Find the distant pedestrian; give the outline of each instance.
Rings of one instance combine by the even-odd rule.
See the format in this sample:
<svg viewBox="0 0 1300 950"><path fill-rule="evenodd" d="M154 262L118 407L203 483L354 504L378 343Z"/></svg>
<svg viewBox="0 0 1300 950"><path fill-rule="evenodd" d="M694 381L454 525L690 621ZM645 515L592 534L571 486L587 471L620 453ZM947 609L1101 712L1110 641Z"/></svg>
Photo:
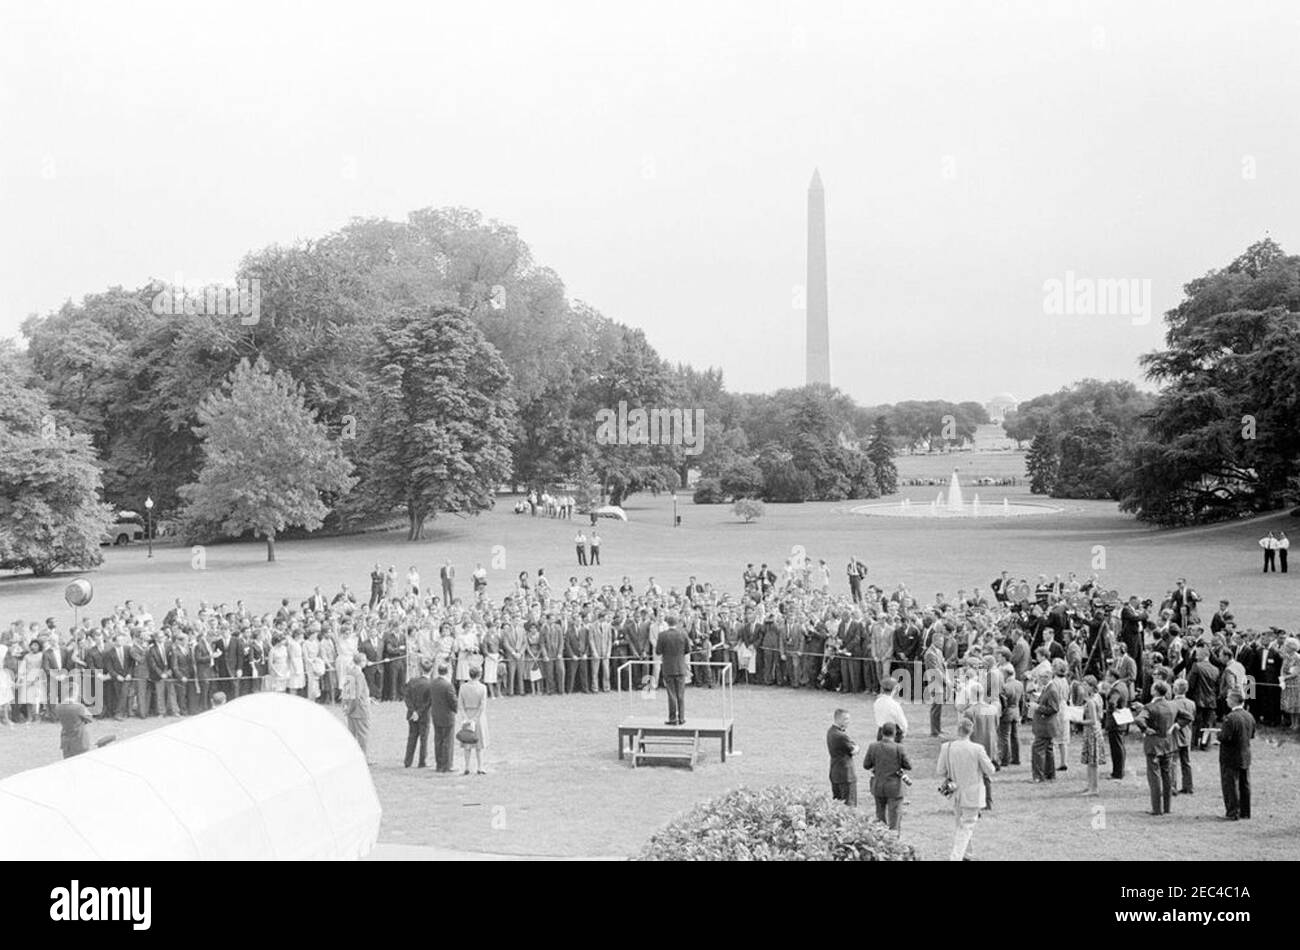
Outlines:
<svg viewBox="0 0 1300 950"><path fill-rule="evenodd" d="M574 542L579 566L588 566L587 555L587 537L580 529L574 539Z"/></svg>
<svg viewBox="0 0 1300 950"><path fill-rule="evenodd" d="M589 540L590 550L590 565L594 566L600 564L600 550L601 540L598 534L593 530ZM1285 573L1285 561L1283 561L1283 570Z"/></svg>
<svg viewBox="0 0 1300 950"><path fill-rule="evenodd" d="M344 676L342 687L342 697L349 731L357 742L368 762L368 739L370 723L370 692L364 673L367 659L365 654L359 651L353 655L353 661Z"/></svg>
<svg viewBox="0 0 1300 950"><path fill-rule="evenodd" d="M1264 561L1263 572L1276 571L1276 559L1278 547L1278 540L1275 536L1273 531L1270 530L1267 535L1259 540L1258 544L1263 549L1264 555Z"/></svg>
<svg viewBox="0 0 1300 950"><path fill-rule="evenodd" d="M896 741L899 734L897 724L888 721L880 727L880 738L868 746L862 768L872 772L870 790L874 800L876 819L884 823L895 832L901 831L901 808L904 792L904 784L911 784L905 773L911 770L912 766L903 747Z"/></svg>

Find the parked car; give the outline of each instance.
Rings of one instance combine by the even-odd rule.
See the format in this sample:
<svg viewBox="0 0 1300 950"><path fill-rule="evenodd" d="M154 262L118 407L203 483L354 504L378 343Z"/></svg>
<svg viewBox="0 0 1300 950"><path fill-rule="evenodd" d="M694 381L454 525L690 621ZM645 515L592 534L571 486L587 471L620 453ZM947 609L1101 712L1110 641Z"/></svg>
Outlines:
<svg viewBox="0 0 1300 950"><path fill-rule="evenodd" d="M103 545L123 546L132 542L145 540L145 529L142 518L137 512L123 510L118 512L114 523L105 534L101 541Z"/></svg>

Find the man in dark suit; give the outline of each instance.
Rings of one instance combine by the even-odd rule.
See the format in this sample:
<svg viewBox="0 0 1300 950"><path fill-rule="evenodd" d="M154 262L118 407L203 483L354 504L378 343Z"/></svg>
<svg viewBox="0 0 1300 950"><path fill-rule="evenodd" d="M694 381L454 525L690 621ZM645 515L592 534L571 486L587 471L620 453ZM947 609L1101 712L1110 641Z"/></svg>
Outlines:
<svg viewBox="0 0 1300 950"><path fill-rule="evenodd" d="M384 660L382 700L387 701L402 697L406 670L406 641L401 631L397 629L390 629L383 638L382 655Z"/></svg>
<svg viewBox="0 0 1300 950"><path fill-rule="evenodd" d="M49 695L45 708L44 717L47 721L56 721L54 707L59 702L61 693L67 680L68 664L65 652L60 644L57 631L51 630L42 655L42 672Z"/></svg>
<svg viewBox="0 0 1300 950"><path fill-rule="evenodd" d="M1134 720L1144 736L1144 748L1147 764L1147 775L1152 805L1151 814L1157 816L1170 813L1172 792L1171 757L1176 747L1176 740L1172 734L1177 722L1177 713L1167 700L1169 688L1165 682L1157 680L1152 687L1153 700L1144 707Z"/></svg>
<svg viewBox="0 0 1300 950"><path fill-rule="evenodd" d="M192 715L199 712L198 689L193 648L188 636L182 633L177 638L171 653L171 665L172 673L178 684L176 688L179 709L182 715Z"/></svg>
<svg viewBox="0 0 1300 950"><path fill-rule="evenodd" d="M243 680L246 667L246 649L244 641L238 632L233 632L225 644L222 657L220 662L225 664L226 675L230 680L222 686L228 693L231 699L237 698L245 692Z"/></svg>
<svg viewBox="0 0 1300 950"><path fill-rule="evenodd" d="M123 720L127 714L130 691L131 669L131 655L127 646L128 638L125 634L119 634L115 639L115 643L103 651L102 658L106 677L105 706L105 714L110 716L115 720Z"/></svg>
<svg viewBox="0 0 1300 950"><path fill-rule="evenodd" d="M1217 687L1220 674L1218 669L1209 661L1209 646L1198 646L1195 653L1196 661L1187 673L1187 697L1194 705L1196 715L1190 740L1192 749L1201 749L1201 734L1203 730L1213 725L1215 710L1217 702Z"/></svg>
<svg viewBox="0 0 1300 950"><path fill-rule="evenodd" d="M432 659L421 659L419 674L405 684L405 702L407 711L408 735L404 765L410 769L414 758L417 744L419 748L418 768L425 768L427 763L427 751L431 712L434 699L434 687L428 678L433 666Z"/></svg>
<svg viewBox="0 0 1300 950"><path fill-rule="evenodd" d="M666 617L667 628L658 635L655 645L655 652L660 656L662 677L668 697L669 718L665 724L674 725L684 724L685 681L689 673L689 642L685 633L677 627L678 619L675 613L669 613Z"/></svg>
<svg viewBox="0 0 1300 950"><path fill-rule="evenodd" d="M1128 681L1121 678L1114 669L1107 671L1104 687L1105 693L1105 711L1103 723L1107 736L1112 766L1110 778L1114 780L1122 780L1125 774L1126 752L1124 741L1129 726L1115 721L1115 714L1120 710L1128 709L1131 698L1131 689Z"/></svg>
<svg viewBox="0 0 1300 950"><path fill-rule="evenodd" d="M177 706L175 684L172 678L171 653L164 635L157 634L147 652L147 669L155 706L159 714L165 717L177 716Z"/></svg>
<svg viewBox="0 0 1300 950"><path fill-rule="evenodd" d="M446 664L440 664L437 669L437 676L430 684L431 699L430 708L434 734L435 767L438 772L451 772L454 755L453 739L458 703L455 691L448 678L449 668Z"/></svg>
<svg viewBox="0 0 1300 950"><path fill-rule="evenodd" d="M1219 735L1219 758L1222 790L1226 812L1224 820L1250 819L1251 793L1249 775L1251 760L1250 741L1254 737L1256 724L1253 716L1244 709L1242 692L1235 689L1229 692L1227 698L1230 711L1221 723Z"/></svg>
<svg viewBox="0 0 1300 950"><path fill-rule="evenodd" d="M875 802L877 820L886 823L891 830L901 831L901 806L903 798L903 773L910 770L912 766L903 747L897 741L897 725L888 721L880 728L880 739L868 746L863 767L873 773L870 789Z"/></svg>
<svg viewBox="0 0 1300 950"><path fill-rule="evenodd" d="M203 632L197 632L191 650L195 672L195 704L191 704L190 715L205 711L209 708L211 685L214 675L213 649Z"/></svg>
<svg viewBox="0 0 1300 950"><path fill-rule="evenodd" d="M829 727L826 738L827 746L830 757L830 770L829 775L833 799L853 807L857 806L857 784L852 759L857 750L857 745L852 741L847 732L850 716L847 710L840 708L834 711L833 724Z"/></svg>
<svg viewBox="0 0 1300 950"><path fill-rule="evenodd" d="M1060 697L1057 690L1045 684L1032 711L1032 729L1033 741L1031 749L1032 779L1034 783L1054 780L1056 775L1055 746L1056 716L1060 715Z"/></svg>

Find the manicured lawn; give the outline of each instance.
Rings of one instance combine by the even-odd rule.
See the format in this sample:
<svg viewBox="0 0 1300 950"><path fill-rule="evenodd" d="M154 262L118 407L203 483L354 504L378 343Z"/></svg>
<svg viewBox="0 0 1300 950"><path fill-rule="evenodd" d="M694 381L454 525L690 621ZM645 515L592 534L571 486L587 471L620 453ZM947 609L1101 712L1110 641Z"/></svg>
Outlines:
<svg viewBox="0 0 1300 950"><path fill-rule="evenodd" d="M374 706L371 742L372 773L384 809L381 842L503 854L600 857L632 855L658 826L696 802L740 785L826 784L825 729L837 704L852 710L851 732L862 745L874 732L869 698L760 687L736 689L736 750L742 753L721 765L715 745L706 745L706 760L694 771L668 766L633 768L617 759L615 725L630 710L661 713L661 696L650 702L608 694L506 699L489 704L491 739L485 776L446 774L401 767L406 731L400 706L391 703ZM1081 798L1085 771L1078 765L1079 743L1072 743L1070 769L1049 787L1030 784L1027 730L1023 733L1022 767L1005 770L994 781L995 810L982 818L975 837L976 854L984 860L1046 857L1060 859L1298 859L1300 850L1300 744L1255 742L1254 816L1250 822L1222 823L1216 752L1194 755L1196 795L1175 798L1172 817L1151 818L1145 780L1140 774L1118 783L1102 780L1102 798ZM926 859L944 858L950 845L952 816L947 801L934 790L938 741L920 735L907 741L915 778L903 819L903 834ZM58 728L39 724L0 732L0 776L58 759ZM690 689L687 696L688 714L714 715L719 691ZM125 737L162 724L164 719L92 727L96 736L113 731ZM1130 769L1144 769L1137 741L1130 739ZM925 708L909 707L909 721L923 729ZM954 713L948 708L944 728L951 732ZM861 784L862 807L870 807Z"/></svg>

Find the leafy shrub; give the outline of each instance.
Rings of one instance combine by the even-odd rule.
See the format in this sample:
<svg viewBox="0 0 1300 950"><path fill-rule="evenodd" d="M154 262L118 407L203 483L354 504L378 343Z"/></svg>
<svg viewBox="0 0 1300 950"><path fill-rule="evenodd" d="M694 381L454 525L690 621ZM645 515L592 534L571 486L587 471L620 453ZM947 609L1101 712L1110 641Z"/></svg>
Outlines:
<svg viewBox="0 0 1300 950"><path fill-rule="evenodd" d="M721 489L718 479L714 478L702 478L697 482L692 501L696 504L719 504L725 502L726 498Z"/></svg>
<svg viewBox="0 0 1300 950"><path fill-rule="evenodd" d="M827 793L809 789L776 786L760 789L741 788L696 806L656 833L635 860L649 861L710 860L855 861L917 861L915 850L867 812L833 801Z"/></svg>
<svg viewBox="0 0 1300 950"><path fill-rule="evenodd" d="M765 506L760 500L743 498L735 502L732 509L736 516L743 519L747 524L765 515Z"/></svg>
<svg viewBox="0 0 1300 950"><path fill-rule="evenodd" d="M774 465L765 475L764 501L778 503L801 503L814 496L815 486L812 476L796 468L792 462L782 461Z"/></svg>
<svg viewBox="0 0 1300 950"><path fill-rule="evenodd" d="M756 497L762 494L764 487L763 472L755 462L745 459L739 459L722 471L719 480L723 492L730 497L737 498Z"/></svg>

